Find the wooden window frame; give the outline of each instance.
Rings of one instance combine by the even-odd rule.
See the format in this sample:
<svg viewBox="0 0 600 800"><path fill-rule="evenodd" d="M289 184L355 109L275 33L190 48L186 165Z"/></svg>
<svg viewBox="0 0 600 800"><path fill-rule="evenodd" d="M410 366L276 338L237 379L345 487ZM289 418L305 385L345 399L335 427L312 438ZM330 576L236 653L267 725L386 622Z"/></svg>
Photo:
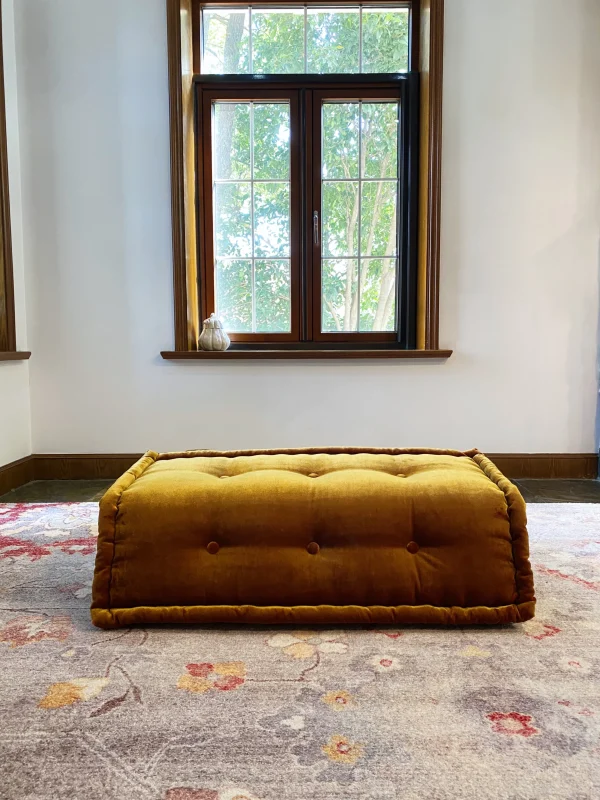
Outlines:
<svg viewBox="0 0 600 800"><path fill-rule="evenodd" d="M414 264L413 245L415 215L411 213L418 197L410 197L411 189L416 186L416 165L411 163L411 122L416 122L416 109L411 109L410 95L415 87L409 74L400 80L386 81L384 75L376 82L373 76L364 75L359 85L355 77L351 88L347 86L313 90L313 165L311 206L322 216L321 175L322 158L319 113L314 113L326 99L376 99L398 101L401 106L402 131L401 135L402 145L399 149L399 190L397 212L398 222L397 226L399 247L396 256L398 263L396 290L397 321L396 330L392 332L358 332L352 333L322 332L320 322L322 310L322 254L312 241L313 329L312 337L315 342L340 343L352 347L360 343L395 345L403 349L415 349L415 333L413 323L415 301L413 289Z"/></svg>
<svg viewBox="0 0 600 800"><path fill-rule="evenodd" d="M196 81L197 128L203 143L202 147L197 146L198 204L198 228L200 233L198 250L199 268L198 295L203 318L207 318L216 307L215 300L214 247L213 226L212 139L211 108L214 101L243 101L260 100L289 102L291 130L295 133L300 129L300 90L285 84L279 89L266 88L262 85L255 88L217 88L212 80L208 84ZM296 343L301 337L302 301L301 278L301 196L299 190L301 183L301 162L300 143L295 135L290 140L290 176L291 194L290 201L291 319L291 331L287 333L229 333L232 343Z"/></svg>
<svg viewBox="0 0 600 800"><path fill-rule="evenodd" d="M329 358L333 357L447 358L452 351L439 348L439 301L442 111L444 0L416 0L405 4L411 8L411 32L410 69L419 73L420 114L418 190L418 222L416 284L413 289L416 295L414 341L371 343L367 341L338 344L334 341L261 343L236 342L230 350L217 355L198 352L198 341L204 309L198 295L198 261L205 264L205 259L198 259L199 234L197 208L200 201L196 188L201 177L195 155L194 77L199 67L199 51L194 46L202 6L244 5L234 0L207 3L202 0L166 0L170 99L174 292L175 310L175 350L161 353L166 359L213 358ZM328 0L324 5L350 5L346 0Z"/></svg>
<svg viewBox="0 0 600 800"><path fill-rule="evenodd" d="M17 351L15 308L11 227L9 184L5 96L4 63L2 40L2 9L0 1L0 189L0 361L10 361L25 360L30 357L30 353Z"/></svg>

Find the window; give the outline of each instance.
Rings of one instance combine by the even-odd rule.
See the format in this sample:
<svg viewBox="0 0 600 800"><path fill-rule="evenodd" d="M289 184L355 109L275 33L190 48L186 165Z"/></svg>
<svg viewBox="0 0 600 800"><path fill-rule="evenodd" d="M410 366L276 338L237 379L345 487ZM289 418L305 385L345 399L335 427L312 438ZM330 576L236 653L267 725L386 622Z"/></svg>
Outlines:
<svg viewBox="0 0 600 800"><path fill-rule="evenodd" d="M202 176L198 194L200 246L199 293L203 315L215 311L236 344L415 346L416 195L409 188L416 183L417 107L414 76L408 75L408 8L364 6L339 7L202 8L201 13L201 59L196 84L198 174Z"/></svg>
<svg viewBox="0 0 600 800"><path fill-rule="evenodd" d="M413 0L409 2L262 2L166 0L169 50L175 321L175 351L162 353L165 358L210 357L197 351L201 320L216 310L234 342L230 351L213 357L432 357L448 357L438 346L438 303L442 55L444 0Z"/></svg>
<svg viewBox="0 0 600 800"><path fill-rule="evenodd" d="M395 73L408 71L409 47L409 8L406 4L385 6L365 5L332 6L327 4L297 5L282 3L278 6L252 6L236 8L204 6L201 11L201 74L328 74Z"/></svg>

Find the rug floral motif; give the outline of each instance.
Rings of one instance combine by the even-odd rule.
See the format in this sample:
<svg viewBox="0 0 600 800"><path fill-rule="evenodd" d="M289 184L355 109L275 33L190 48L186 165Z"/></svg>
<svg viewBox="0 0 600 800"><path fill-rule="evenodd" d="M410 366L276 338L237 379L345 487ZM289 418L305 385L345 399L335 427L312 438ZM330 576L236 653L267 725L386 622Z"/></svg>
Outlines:
<svg viewBox="0 0 600 800"><path fill-rule="evenodd" d="M89 611L96 536L97 504L0 505L0 798L55 800L362 800L497 800L597 800L600 796L600 505L533 505L529 507L531 545L538 600L538 616L523 625L489 628L361 627L316 629L168 626L101 631L90 625Z"/></svg>

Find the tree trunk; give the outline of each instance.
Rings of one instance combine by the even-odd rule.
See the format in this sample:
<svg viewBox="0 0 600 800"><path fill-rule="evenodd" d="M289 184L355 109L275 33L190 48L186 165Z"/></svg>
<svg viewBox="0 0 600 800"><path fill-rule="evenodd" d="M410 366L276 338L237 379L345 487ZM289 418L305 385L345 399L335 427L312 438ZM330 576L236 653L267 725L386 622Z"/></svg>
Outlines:
<svg viewBox="0 0 600 800"><path fill-rule="evenodd" d="M224 103L221 108L219 134L216 138L217 161L221 166L221 178L231 178L231 162L234 118L235 120L235 103ZM225 74L235 73L238 67L241 43L244 31L245 13L231 13L228 19L226 38L224 48L224 64L223 69Z"/></svg>
<svg viewBox="0 0 600 800"><path fill-rule="evenodd" d="M384 273L382 276L381 289L376 313L373 325L373 330L385 330L385 326L389 317L389 310L386 314L386 308L389 304L389 293L393 294L393 280L396 271L395 269L396 259L392 257L395 244L397 231L396 222L396 215L394 215L390 223L388 238L388 242L384 258ZM385 292L384 285L386 286Z"/></svg>

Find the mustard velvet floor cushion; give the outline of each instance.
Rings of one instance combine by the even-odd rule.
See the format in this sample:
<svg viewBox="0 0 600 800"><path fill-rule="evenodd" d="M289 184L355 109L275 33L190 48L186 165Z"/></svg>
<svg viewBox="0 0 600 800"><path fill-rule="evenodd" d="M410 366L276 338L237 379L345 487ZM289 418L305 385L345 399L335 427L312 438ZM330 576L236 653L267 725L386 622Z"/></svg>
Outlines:
<svg viewBox="0 0 600 800"><path fill-rule="evenodd" d="M453 451L333 448L277 451L147 453L111 487L100 503L98 548L93 586L92 621L98 627L109 628L138 623L399 623L480 624L523 622L534 616L535 600L528 550L525 504L517 488L481 453Z"/></svg>

